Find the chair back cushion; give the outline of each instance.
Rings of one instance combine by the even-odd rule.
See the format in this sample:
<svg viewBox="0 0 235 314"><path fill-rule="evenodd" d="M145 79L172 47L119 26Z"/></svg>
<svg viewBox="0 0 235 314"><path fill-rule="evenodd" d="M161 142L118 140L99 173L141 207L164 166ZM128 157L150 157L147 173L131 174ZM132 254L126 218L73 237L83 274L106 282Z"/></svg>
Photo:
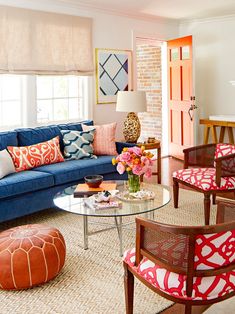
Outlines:
<svg viewBox="0 0 235 314"><path fill-rule="evenodd" d="M216 145L215 155L215 159L226 156L231 154L235 154L235 145L231 144L223 144L221 143ZM230 175L235 174L235 158L231 158L222 162L222 176Z"/></svg>
<svg viewBox="0 0 235 314"><path fill-rule="evenodd" d="M235 230L231 230L233 231L229 231L211 234L205 234L197 235L196 240L195 248L194 265L195 270L204 270L215 269L219 268L223 266L227 266L235 261Z"/></svg>

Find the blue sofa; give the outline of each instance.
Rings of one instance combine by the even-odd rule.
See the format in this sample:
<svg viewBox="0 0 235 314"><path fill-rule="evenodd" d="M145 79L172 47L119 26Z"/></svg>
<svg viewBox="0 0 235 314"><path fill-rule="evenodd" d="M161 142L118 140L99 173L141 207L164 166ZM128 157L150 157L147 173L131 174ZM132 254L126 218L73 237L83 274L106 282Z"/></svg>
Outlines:
<svg viewBox="0 0 235 314"><path fill-rule="evenodd" d="M84 176L92 174L102 174L106 180L113 179L122 179L126 176L120 176L111 162L113 156L98 156L98 159L84 159L67 161L60 163L42 166L31 170L12 174L0 179L0 222L6 221L45 209L54 207L53 200L54 195L65 188L83 181ZM81 123L73 123L56 125L33 128L17 129L13 131L5 132L0 132L0 150L4 149L8 146L26 146L49 140L54 137L60 135L60 140L61 150L63 153L63 143L60 130L82 130ZM119 154L123 147L129 145L125 143L115 143ZM81 122L89 125L93 125L93 121L88 120Z"/></svg>

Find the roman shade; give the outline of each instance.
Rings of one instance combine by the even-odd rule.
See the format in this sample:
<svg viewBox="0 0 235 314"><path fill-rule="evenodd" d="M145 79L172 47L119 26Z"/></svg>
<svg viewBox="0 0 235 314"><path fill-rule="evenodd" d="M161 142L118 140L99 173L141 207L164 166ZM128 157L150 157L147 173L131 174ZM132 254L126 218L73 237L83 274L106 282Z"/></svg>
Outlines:
<svg viewBox="0 0 235 314"><path fill-rule="evenodd" d="M91 75L93 71L92 28L92 19L82 17L31 10L4 6L0 6L0 73L33 74L62 74Z"/></svg>

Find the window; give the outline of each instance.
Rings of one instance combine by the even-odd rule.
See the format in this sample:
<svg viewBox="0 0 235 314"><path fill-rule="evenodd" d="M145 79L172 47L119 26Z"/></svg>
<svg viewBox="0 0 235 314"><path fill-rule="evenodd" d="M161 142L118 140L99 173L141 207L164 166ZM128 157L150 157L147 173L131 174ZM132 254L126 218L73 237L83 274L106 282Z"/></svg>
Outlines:
<svg viewBox="0 0 235 314"><path fill-rule="evenodd" d="M88 112L87 108L88 104L88 96L87 87L88 81L87 77L69 76L55 76L13 75L4 75L0 75L0 128L2 129L13 128L21 126L32 126L44 124L48 124L58 122L78 121L88 118Z"/></svg>
<svg viewBox="0 0 235 314"><path fill-rule="evenodd" d="M22 91L23 81L23 77L18 75L0 75L0 125L4 127L11 126L20 126L22 123L22 113L23 95Z"/></svg>
<svg viewBox="0 0 235 314"><path fill-rule="evenodd" d="M69 120L77 118L83 118L84 88L84 81L82 77L70 76L37 76L37 122L40 123L54 121Z"/></svg>

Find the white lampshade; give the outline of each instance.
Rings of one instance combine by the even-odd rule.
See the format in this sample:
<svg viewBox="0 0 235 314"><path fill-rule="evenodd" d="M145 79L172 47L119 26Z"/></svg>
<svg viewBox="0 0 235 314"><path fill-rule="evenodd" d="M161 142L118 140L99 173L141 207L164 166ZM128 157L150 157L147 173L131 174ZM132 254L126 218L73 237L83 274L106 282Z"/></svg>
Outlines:
<svg viewBox="0 0 235 314"><path fill-rule="evenodd" d="M117 95L117 98L116 111L123 112L143 112L147 111L147 107L146 94L144 91L119 91Z"/></svg>

